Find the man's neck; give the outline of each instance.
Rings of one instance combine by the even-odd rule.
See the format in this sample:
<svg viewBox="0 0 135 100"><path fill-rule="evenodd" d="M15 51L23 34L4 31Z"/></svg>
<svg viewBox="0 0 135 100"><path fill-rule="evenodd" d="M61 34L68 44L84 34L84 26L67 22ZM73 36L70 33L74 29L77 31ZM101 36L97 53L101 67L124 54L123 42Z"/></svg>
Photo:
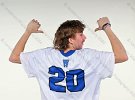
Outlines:
<svg viewBox="0 0 135 100"><path fill-rule="evenodd" d="M66 53L71 50L76 50L72 48L66 48L68 49L64 50L64 53Z"/></svg>

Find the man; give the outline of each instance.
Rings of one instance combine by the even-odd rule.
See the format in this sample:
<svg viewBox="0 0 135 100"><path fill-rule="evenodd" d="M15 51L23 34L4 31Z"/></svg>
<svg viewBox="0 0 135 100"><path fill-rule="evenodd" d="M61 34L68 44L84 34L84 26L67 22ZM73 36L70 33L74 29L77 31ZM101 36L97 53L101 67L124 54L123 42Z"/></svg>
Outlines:
<svg viewBox="0 0 135 100"><path fill-rule="evenodd" d="M54 47L42 48L44 49L36 50L31 52L23 53L24 48L26 43L28 39L32 33L43 33L41 32L43 31L39 30L40 25L38 21L33 19L28 25L25 32L24 33L16 45L12 52L10 56L9 61L16 63L23 64L25 70L28 75L28 77L36 77L39 82L40 87L41 91L41 96L42 100L98 100L99 94L99 88L101 80L108 77L111 77L113 72L114 64L117 63L121 63L128 60L128 57L126 53L125 49L120 41L115 35L111 29L111 25L109 20L107 17L103 17L98 20L98 28L94 29L96 30L94 31L103 30L109 39L112 46L112 48L113 52L98 51L93 49L87 48L82 48L84 42L86 38L84 34L83 33L85 26L83 23L78 20L68 20L60 25L55 34L54 43Z"/></svg>

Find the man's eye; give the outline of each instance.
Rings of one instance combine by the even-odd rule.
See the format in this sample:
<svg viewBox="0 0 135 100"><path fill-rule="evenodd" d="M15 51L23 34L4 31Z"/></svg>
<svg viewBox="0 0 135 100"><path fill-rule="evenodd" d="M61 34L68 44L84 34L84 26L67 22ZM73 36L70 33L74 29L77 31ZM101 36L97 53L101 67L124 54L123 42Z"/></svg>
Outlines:
<svg viewBox="0 0 135 100"><path fill-rule="evenodd" d="M80 36L83 36L83 34L80 34Z"/></svg>

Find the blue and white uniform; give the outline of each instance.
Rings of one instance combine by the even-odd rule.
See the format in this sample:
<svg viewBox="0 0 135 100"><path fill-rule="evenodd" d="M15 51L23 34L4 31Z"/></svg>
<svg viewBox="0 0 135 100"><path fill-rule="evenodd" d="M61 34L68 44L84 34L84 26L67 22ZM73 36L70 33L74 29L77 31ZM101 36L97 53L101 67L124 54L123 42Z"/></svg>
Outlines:
<svg viewBox="0 0 135 100"><path fill-rule="evenodd" d="M114 53L112 52L98 51L94 49L86 48L85 48L78 50L72 50L65 53L62 51L57 50L51 47L47 48L46 48L25 53L21 53L20 55L20 59L29 78L30 77L36 77L38 81L40 86L41 96L41 100L99 100L99 89L101 80L108 77L111 77L113 72L114 64L115 64Z"/></svg>

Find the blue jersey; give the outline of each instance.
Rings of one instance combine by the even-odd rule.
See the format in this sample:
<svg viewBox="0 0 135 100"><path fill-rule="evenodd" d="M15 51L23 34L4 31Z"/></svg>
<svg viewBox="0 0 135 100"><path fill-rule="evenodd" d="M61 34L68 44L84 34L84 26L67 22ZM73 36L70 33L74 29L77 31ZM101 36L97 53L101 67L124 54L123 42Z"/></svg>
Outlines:
<svg viewBox="0 0 135 100"><path fill-rule="evenodd" d="M38 50L32 51L34 52L21 53L20 58L21 62L23 65L28 77L36 77L39 82L40 87L41 91L41 99L44 100L99 100L99 88L101 80L108 77L111 77L113 72L114 64L115 64L114 53L112 52L98 51L93 49L87 48L82 49L78 50L72 50L66 53L63 52L50 47L51 48L46 48Z"/></svg>

